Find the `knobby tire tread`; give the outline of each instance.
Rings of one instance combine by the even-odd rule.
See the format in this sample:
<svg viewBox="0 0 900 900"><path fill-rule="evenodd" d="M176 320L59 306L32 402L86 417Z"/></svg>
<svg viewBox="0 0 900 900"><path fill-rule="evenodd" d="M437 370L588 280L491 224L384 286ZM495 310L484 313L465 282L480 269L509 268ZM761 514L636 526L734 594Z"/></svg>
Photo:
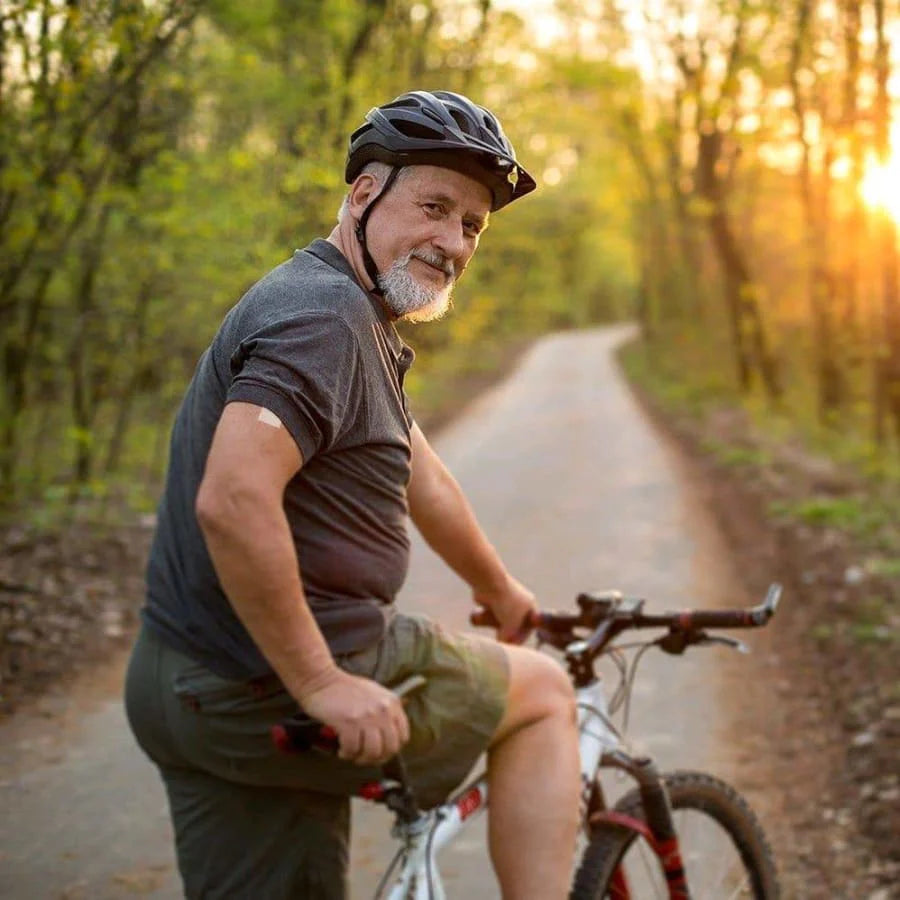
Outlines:
<svg viewBox="0 0 900 900"><path fill-rule="evenodd" d="M754 881L757 900L779 900L780 891L773 853L761 825L749 805L735 789L720 779L703 773L677 770L664 776L673 809L698 809L712 816L728 833L743 859L746 870ZM570 895L570 900L603 900L607 895L608 886L616 867L637 835L625 827L602 823L595 828L582 856ZM616 803L614 810L636 818L643 818L640 796L635 788Z"/></svg>

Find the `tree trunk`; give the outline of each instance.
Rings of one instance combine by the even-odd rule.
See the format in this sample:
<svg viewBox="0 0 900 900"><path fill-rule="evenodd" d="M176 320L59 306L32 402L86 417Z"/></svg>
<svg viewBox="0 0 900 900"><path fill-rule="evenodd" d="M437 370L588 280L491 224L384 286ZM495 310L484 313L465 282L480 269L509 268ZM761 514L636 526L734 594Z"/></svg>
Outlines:
<svg viewBox="0 0 900 900"><path fill-rule="evenodd" d="M900 281L900 260L898 256L898 230L889 213L885 211L880 214L879 225L883 336L880 364L876 366L875 405L875 438L880 444L885 442L888 430L892 426L900 447ZM886 164L890 156L891 103L888 88L890 72L890 49L885 30L885 17L884 0L874 0L876 24L876 41L875 64L877 89L875 108L875 145L879 163ZM891 420L889 427L885 418Z"/></svg>
<svg viewBox="0 0 900 900"><path fill-rule="evenodd" d="M863 174L863 145L857 130L859 115L858 90L860 67L861 0L843 0L845 57L844 94L842 109L842 126L850 146L851 169L848 179L853 188L852 206L846 224L845 262L839 276L836 324L843 358L846 364L852 366L856 361L860 341L859 302L859 280L861 253L861 239L865 226L864 211L858 188Z"/></svg>
<svg viewBox="0 0 900 900"><path fill-rule="evenodd" d="M135 343L131 351L133 364L126 386L119 396L115 421L107 450L104 466L104 473L108 476L115 474L120 465L122 449L130 424L134 402L141 376L141 370L146 340L146 321L152 289L151 282L148 278L141 286L137 295L135 307Z"/></svg>
<svg viewBox="0 0 900 900"><path fill-rule="evenodd" d="M750 275L749 266L735 236L725 205L722 188L716 173L721 155L721 134L712 126L699 134L697 188L710 206L708 224L714 247L723 269L726 286L726 300L729 313L738 382L742 390L747 391L752 385L753 375L758 374L767 397L772 401L780 399L782 392L775 359L770 349L759 305L755 283Z"/></svg>
<svg viewBox="0 0 900 900"><path fill-rule="evenodd" d="M99 214L95 228L85 239L81 261L81 273L76 286L77 295L74 299L74 305L78 312L77 322L70 348L71 405L73 422L76 429L76 452L73 485L76 489L89 481L92 474L95 442L93 432L93 426L97 409L97 394L94 383L97 376L91 362L91 344L88 330L91 317L95 312L95 295L96 279L103 257L105 235L109 222L112 207L106 203Z"/></svg>
<svg viewBox="0 0 900 900"><path fill-rule="evenodd" d="M835 275L829 262L831 257L829 227L833 214L830 201L830 155L827 151L820 176L822 188L818 197L814 186L811 164L811 148L806 137L807 113L804 93L797 76L802 66L808 66L809 24L812 7L810 0L799 0L796 28L789 67L789 78L793 96L793 107L802 154L799 176L809 268L807 288L808 303L812 325L814 370L816 379L818 419L823 424L832 424L843 397L843 378L835 340L834 313L836 298ZM825 110L818 109L819 120L825 120Z"/></svg>
<svg viewBox="0 0 900 900"><path fill-rule="evenodd" d="M61 236L52 255L46 255L33 273L35 281L26 301L19 300L14 293L8 297L8 306L12 316L18 311L23 319L19 326L8 329L2 336L2 391L0 395L0 412L2 419L0 430L0 486L5 493L13 493L19 420L27 399L27 382L35 351L36 340L48 289L58 258L63 254L86 219L95 193L103 180L110 156L108 152L97 169L85 183L83 195L78 209Z"/></svg>
<svg viewBox="0 0 900 900"><path fill-rule="evenodd" d="M886 214L882 226L882 287L883 297L886 351L883 362L884 399L887 413L892 423L895 441L900 449L900 259L898 259L898 241L900 237L896 224Z"/></svg>

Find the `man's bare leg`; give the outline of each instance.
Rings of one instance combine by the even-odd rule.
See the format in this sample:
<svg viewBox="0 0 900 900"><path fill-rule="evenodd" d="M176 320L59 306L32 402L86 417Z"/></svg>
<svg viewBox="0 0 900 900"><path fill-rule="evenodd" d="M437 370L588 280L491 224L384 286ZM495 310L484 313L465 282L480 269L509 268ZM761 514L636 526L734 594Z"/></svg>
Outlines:
<svg viewBox="0 0 900 900"><path fill-rule="evenodd" d="M488 756L490 853L505 900L563 900L569 892L577 824L580 785L578 742L573 689L563 669L550 657L526 648L506 645L510 666L510 689L507 710L491 744Z"/></svg>

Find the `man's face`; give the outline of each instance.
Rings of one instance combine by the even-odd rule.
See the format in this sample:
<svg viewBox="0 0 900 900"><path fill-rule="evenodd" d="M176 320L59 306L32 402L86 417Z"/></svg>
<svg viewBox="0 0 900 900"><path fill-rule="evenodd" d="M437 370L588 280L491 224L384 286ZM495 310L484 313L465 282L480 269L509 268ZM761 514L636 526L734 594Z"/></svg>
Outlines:
<svg viewBox="0 0 900 900"><path fill-rule="evenodd" d="M492 198L487 188L475 180L455 171L431 166L414 166L398 179L372 213L367 229L367 245L381 275L379 280L387 306L395 316L413 321L425 321L441 317L449 307L453 286L474 253L487 222Z"/></svg>

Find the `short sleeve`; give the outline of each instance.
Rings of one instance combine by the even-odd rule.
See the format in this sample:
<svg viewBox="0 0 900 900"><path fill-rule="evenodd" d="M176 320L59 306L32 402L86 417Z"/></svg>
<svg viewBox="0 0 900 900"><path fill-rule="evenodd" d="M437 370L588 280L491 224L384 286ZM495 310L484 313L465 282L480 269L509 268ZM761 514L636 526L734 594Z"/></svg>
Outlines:
<svg viewBox="0 0 900 900"><path fill-rule="evenodd" d="M348 324L333 313L309 313L266 324L239 343L231 358L232 381L225 402L242 401L265 407L275 413L292 435L305 461L334 445L357 423L364 403L360 374L360 352L358 343Z"/></svg>

